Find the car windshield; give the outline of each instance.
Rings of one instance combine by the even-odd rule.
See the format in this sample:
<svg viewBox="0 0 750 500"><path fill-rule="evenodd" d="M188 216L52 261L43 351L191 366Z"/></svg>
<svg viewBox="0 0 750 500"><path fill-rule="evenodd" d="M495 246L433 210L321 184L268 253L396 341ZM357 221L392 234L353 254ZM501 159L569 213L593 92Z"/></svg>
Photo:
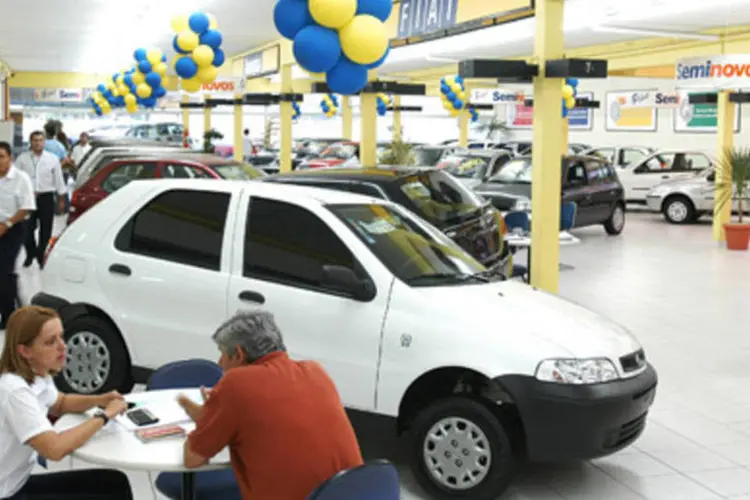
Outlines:
<svg viewBox="0 0 750 500"><path fill-rule="evenodd" d="M497 174L490 178L490 182L513 184L530 184L532 179L531 162L526 159L516 159L510 161L503 166Z"/></svg>
<svg viewBox="0 0 750 500"><path fill-rule="evenodd" d="M487 158L468 155L452 155L439 162L438 167L456 177L463 178L478 178L483 176L488 165L489 159Z"/></svg>
<svg viewBox="0 0 750 500"><path fill-rule="evenodd" d="M356 146L349 144L336 144L331 146L322 152L320 157L324 159L337 159L346 160L352 157L356 154Z"/></svg>
<svg viewBox="0 0 750 500"><path fill-rule="evenodd" d="M212 168L221 178L228 180L249 180L265 176L266 174L250 165L243 163L233 163L229 164L213 165Z"/></svg>
<svg viewBox="0 0 750 500"><path fill-rule="evenodd" d="M488 281L482 275L486 269L446 236L428 223L411 214L407 210L395 205L358 204L356 205L334 205L327 207L346 224L385 266L399 279L411 286L433 286L480 283Z"/></svg>
<svg viewBox="0 0 750 500"><path fill-rule="evenodd" d="M416 160L415 164L422 166L436 166L440 161L442 157L445 150L441 148L418 148L414 151Z"/></svg>
<svg viewBox="0 0 750 500"><path fill-rule="evenodd" d="M439 228L457 224L480 215L483 208L487 203L450 176L441 171L432 170L405 177L399 180L401 192L405 195L408 202L407 207L425 219Z"/></svg>
<svg viewBox="0 0 750 500"><path fill-rule="evenodd" d="M317 155L324 151L330 144L326 142L320 141L310 141L302 144L297 148L297 151L302 154Z"/></svg>

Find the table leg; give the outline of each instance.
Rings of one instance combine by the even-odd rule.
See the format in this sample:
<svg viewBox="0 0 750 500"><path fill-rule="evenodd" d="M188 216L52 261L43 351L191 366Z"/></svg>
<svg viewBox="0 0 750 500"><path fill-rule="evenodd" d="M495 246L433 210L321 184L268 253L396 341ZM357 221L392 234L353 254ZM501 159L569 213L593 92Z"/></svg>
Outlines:
<svg viewBox="0 0 750 500"><path fill-rule="evenodd" d="M182 500L195 500L196 496L195 473L191 472L183 472L182 475Z"/></svg>
<svg viewBox="0 0 750 500"><path fill-rule="evenodd" d="M527 248L527 270L526 283L530 283L531 271L531 246L530 246L528 247Z"/></svg>

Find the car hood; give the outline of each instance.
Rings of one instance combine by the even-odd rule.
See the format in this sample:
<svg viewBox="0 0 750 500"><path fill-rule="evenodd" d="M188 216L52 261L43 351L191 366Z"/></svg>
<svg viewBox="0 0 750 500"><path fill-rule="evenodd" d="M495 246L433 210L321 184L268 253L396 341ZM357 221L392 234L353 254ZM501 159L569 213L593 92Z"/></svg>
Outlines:
<svg viewBox="0 0 750 500"><path fill-rule="evenodd" d="M607 357L617 365L620 357L638 351L642 345L622 326L575 303L516 281L505 281L488 284L419 288L427 304L442 304L442 314L463 316L459 319L467 324L463 332L491 332L486 341L492 341L496 331L486 326L494 324L501 328L511 328L515 333L534 336L558 347L557 356L582 358Z"/></svg>
<svg viewBox="0 0 750 500"><path fill-rule="evenodd" d="M516 199L531 199L531 184L489 183L484 183L477 187L475 190L480 193L486 193L494 195Z"/></svg>
<svg viewBox="0 0 750 500"><path fill-rule="evenodd" d="M473 190L474 189L481 185L481 180L473 178L466 178L456 177L457 180L462 184L468 188Z"/></svg>

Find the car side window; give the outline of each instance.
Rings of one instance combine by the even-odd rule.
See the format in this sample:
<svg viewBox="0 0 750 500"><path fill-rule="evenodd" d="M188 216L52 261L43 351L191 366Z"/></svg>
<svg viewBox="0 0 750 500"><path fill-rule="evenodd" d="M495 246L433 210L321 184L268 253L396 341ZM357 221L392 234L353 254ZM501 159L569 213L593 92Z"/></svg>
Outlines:
<svg viewBox="0 0 750 500"><path fill-rule="evenodd" d="M133 180L144 179L152 179L155 177L156 167L154 163L130 163L121 165L110 172L101 184L101 188L106 192L111 193L123 187Z"/></svg>
<svg viewBox="0 0 750 500"><path fill-rule="evenodd" d="M606 175L605 164L601 162L595 161L585 161L586 178L589 185L600 185L604 182Z"/></svg>
<svg viewBox="0 0 750 500"><path fill-rule="evenodd" d="M599 148L599 149L592 150L590 154L614 163L615 161L615 150L612 148Z"/></svg>
<svg viewBox="0 0 750 500"><path fill-rule="evenodd" d="M703 154L697 153L692 154L685 154L685 166L687 170L703 170L711 166L711 162L709 158Z"/></svg>
<svg viewBox="0 0 750 500"><path fill-rule="evenodd" d="M621 165L628 165L636 163L642 160L644 156L643 152L636 149L626 148L622 150L622 160Z"/></svg>
<svg viewBox="0 0 750 500"><path fill-rule="evenodd" d="M569 165L567 172L566 180L566 184L570 187L579 187L587 185L587 175L585 165L581 162L574 162Z"/></svg>
<svg viewBox="0 0 750 500"><path fill-rule="evenodd" d="M195 176L192 168L188 166L180 164L166 164L163 169L163 178L177 178L184 179L196 177Z"/></svg>
<svg viewBox="0 0 750 500"><path fill-rule="evenodd" d="M122 229L116 238L115 247L120 251L215 271L219 271L221 266L221 254L226 221L231 195L226 193L182 189L168 191L159 195L142 208Z"/></svg>
<svg viewBox="0 0 750 500"><path fill-rule="evenodd" d="M351 252L326 223L313 213L301 207L289 203L256 197L252 199L249 205L245 236L243 273L245 277L275 282L291 286L321 291L329 293L337 293L332 289L327 289L321 282L323 266L334 265L346 267L356 272L356 260Z"/></svg>

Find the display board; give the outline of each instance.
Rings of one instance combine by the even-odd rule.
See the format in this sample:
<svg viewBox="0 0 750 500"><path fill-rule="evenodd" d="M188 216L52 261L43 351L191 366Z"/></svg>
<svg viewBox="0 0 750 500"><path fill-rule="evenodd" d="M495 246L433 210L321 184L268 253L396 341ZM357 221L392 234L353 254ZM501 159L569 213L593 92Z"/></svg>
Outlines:
<svg viewBox="0 0 750 500"><path fill-rule="evenodd" d="M673 116L674 132L705 132L712 133L717 131L718 115L718 105L715 103L702 103L690 104L689 97L692 94L702 94L713 91L709 89L707 90L689 89L691 90L678 90L680 97L680 106L674 110ZM741 113L739 104L734 104L735 111L734 130L735 133L739 132L741 127Z"/></svg>
<svg viewBox="0 0 750 500"><path fill-rule="evenodd" d="M649 90L637 90L627 91L607 92L605 101L606 131L626 131L655 132L657 129L657 108L634 106L628 104L653 90Z"/></svg>

